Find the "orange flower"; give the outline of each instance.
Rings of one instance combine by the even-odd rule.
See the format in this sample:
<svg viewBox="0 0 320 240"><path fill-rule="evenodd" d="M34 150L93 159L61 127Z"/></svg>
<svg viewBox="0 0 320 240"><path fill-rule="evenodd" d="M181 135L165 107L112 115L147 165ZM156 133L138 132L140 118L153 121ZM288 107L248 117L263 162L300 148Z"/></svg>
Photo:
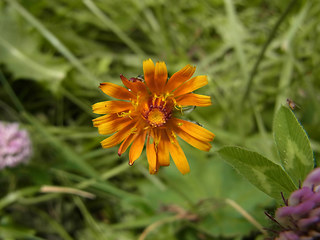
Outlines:
<svg viewBox="0 0 320 240"><path fill-rule="evenodd" d="M144 80L140 78L132 78L128 80L123 75L119 75L126 88L112 83L101 83L100 88L104 93L114 98L122 100L100 102L93 105L93 112L99 114L106 114L93 120L94 126L98 127L99 133L105 135L115 133L101 142L103 148L109 148L121 143L118 152L119 156L125 152L130 145L129 158L129 164L133 165L134 161L140 157L146 141L146 152L149 165L149 171L152 175L157 172L160 166L168 166L170 163L169 153L175 164L181 173L186 175L190 170L189 165L184 153L177 140L177 135L191 145L201 150L209 151L212 146L208 143L212 141L215 135L209 131L198 125L175 117L175 112L182 112L182 107L189 106L207 106L211 105L211 100L209 96L202 95L191 93L195 90L204 86L208 83L206 76L199 76L191 78L195 71L195 67L188 65L174 74L168 79L167 69L164 62L157 62L156 65L150 59L143 62Z"/></svg>

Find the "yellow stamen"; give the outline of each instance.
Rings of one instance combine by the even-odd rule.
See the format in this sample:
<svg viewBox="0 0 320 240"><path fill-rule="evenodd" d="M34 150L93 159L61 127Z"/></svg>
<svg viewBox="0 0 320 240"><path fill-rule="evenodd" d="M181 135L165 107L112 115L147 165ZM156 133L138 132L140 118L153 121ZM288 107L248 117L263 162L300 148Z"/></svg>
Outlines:
<svg viewBox="0 0 320 240"><path fill-rule="evenodd" d="M137 128L135 127L131 129L131 134L136 134L137 132Z"/></svg>
<svg viewBox="0 0 320 240"><path fill-rule="evenodd" d="M117 113L118 118L119 117L126 117L127 116L131 119L133 118L130 116L131 112L131 110L127 111L129 112L125 112Z"/></svg>
<svg viewBox="0 0 320 240"><path fill-rule="evenodd" d="M157 108L153 108L149 113L147 119L150 125L154 127L157 127L163 125L166 121L166 117L164 113L159 109Z"/></svg>
<svg viewBox="0 0 320 240"><path fill-rule="evenodd" d="M172 131L171 130L171 135L175 138L176 138L176 134Z"/></svg>

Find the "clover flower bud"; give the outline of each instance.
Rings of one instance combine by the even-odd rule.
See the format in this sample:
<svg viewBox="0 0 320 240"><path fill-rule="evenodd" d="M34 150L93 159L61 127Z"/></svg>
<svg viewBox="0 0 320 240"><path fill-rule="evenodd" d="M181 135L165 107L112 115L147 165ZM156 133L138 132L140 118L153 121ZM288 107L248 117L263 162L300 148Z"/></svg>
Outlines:
<svg viewBox="0 0 320 240"><path fill-rule="evenodd" d="M19 123L8 123L0 122L0 169L8 167L13 167L21 163L26 163L30 159L32 151L30 139L27 130L19 130Z"/></svg>
<svg viewBox="0 0 320 240"><path fill-rule="evenodd" d="M278 223L282 230L279 231L277 235L274 239L277 240L289 240L320 239L320 168L317 168L308 175L303 183L301 188L293 192L290 196L288 200L284 199L285 206L281 207L277 209L274 218L267 214L274 222Z"/></svg>

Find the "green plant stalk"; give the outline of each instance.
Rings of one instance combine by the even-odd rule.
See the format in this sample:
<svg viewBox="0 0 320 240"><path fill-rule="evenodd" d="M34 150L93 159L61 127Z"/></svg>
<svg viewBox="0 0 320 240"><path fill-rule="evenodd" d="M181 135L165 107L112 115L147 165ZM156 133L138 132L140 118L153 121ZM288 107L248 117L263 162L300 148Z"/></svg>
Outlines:
<svg viewBox="0 0 320 240"><path fill-rule="evenodd" d="M63 87L60 87L60 90L61 92L64 96L75 104L85 112L89 115L93 117L97 117L95 116L97 115L92 112L92 108L90 107L86 104L84 102L69 91Z"/></svg>
<svg viewBox="0 0 320 240"><path fill-rule="evenodd" d="M65 45L53 34L37 19L33 16L19 3L15 0L7 0L8 3L24 18L42 34L60 53L68 59L70 63L84 75L88 80L92 81L93 84L98 84L99 80L81 63Z"/></svg>
<svg viewBox="0 0 320 240"><path fill-rule="evenodd" d="M21 198L25 196L31 195L36 193L38 192L40 187L36 186L37 187L32 186L34 187L29 187L18 190L17 191L11 192L5 196L1 199L0 200L0 210L9 205L17 201Z"/></svg>
<svg viewBox="0 0 320 240"><path fill-rule="evenodd" d="M270 33L268 38L264 45L252 70L247 83L246 86L241 102L244 103L246 99L250 99L250 94L253 83L253 81L255 77L258 72L259 67L264 57L266 51L268 47L272 41L275 36L278 29L285 19L293 7L297 0L291 0L287 7L276 23L272 29L271 33Z"/></svg>
<svg viewBox="0 0 320 240"><path fill-rule="evenodd" d="M152 184L158 188L159 188L160 191L165 191L167 188L165 184L159 179L160 178L154 175L150 175L148 170L145 168L147 167L145 167L140 164L138 165L137 166L138 170L145 176L145 178L149 180Z"/></svg>
<svg viewBox="0 0 320 240"><path fill-rule="evenodd" d="M82 159L81 156L72 151L69 147L60 141L48 132L42 124L35 118L31 115L26 112L22 112L22 116L31 124L35 127L38 131L50 144L52 146L58 151L65 160L70 162L74 164L78 169L88 176L93 177L97 177L99 176L95 169L93 168Z"/></svg>
<svg viewBox="0 0 320 240"><path fill-rule="evenodd" d="M8 82L2 72L1 70L0 73L0 81L2 84L4 89L7 93L13 102L15 106L19 112L25 112L25 110L22 104L16 95Z"/></svg>
<svg viewBox="0 0 320 240"><path fill-rule="evenodd" d="M80 189L86 189L90 187L110 194L119 198L126 199L131 199L140 202L146 203L146 199L138 195L128 192L125 191L114 186L108 182L106 181L100 181L97 179L87 179L81 176L67 172L57 169L53 169L51 170L57 173L55 174L59 174L62 175L69 180L78 182L75 186Z"/></svg>
<svg viewBox="0 0 320 240"><path fill-rule="evenodd" d="M243 42L241 38L239 39L241 40L236 39L232 41L232 43L235 49L236 56L240 65L241 72L244 79L247 79L248 75L247 59L245 53L243 46ZM234 32L238 33L240 28L242 28L242 25L240 25L240 21L237 17L236 12L234 8L233 1L231 0L225 0L224 2L229 23L233 28Z"/></svg>
<svg viewBox="0 0 320 240"><path fill-rule="evenodd" d="M57 193L47 193L49 194L39 195L35 197L24 197L20 198L18 202L21 204L26 205L35 205L43 202L47 202L53 199L61 197L61 194Z"/></svg>
<svg viewBox="0 0 320 240"><path fill-rule="evenodd" d="M47 222L54 231L58 234L59 234L62 239L67 240L73 240L73 239L65 229L64 226L63 226L56 221L46 213L45 212L40 210L36 210L35 213L42 219Z"/></svg>
<svg viewBox="0 0 320 240"><path fill-rule="evenodd" d="M233 208L239 213L260 231L263 235L267 236L268 234L266 230L264 230L262 225L255 219L244 209L237 203L231 199L227 199L229 198L225 199L225 203L232 207Z"/></svg>
<svg viewBox="0 0 320 240"><path fill-rule="evenodd" d="M278 110L281 104L285 103L289 93L289 87L291 83L293 74L295 67L294 65L296 64L295 53L293 50L292 42L301 27L302 27L309 10L310 6L310 2L306 2L305 6L302 9L297 16L293 20L284 40L282 44L283 51L287 53L284 57L282 71L280 75L278 86L278 94L275 101L274 114Z"/></svg>
<svg viewBox="0 0 320 240"><path fill-rule="evenodd" d="M134 52L139 55L145 55L145 54L141 48L123 32L110 18L97 7L93 1L89 0L83 0L83 2L92 13L105 24L105 26L109 28Z"/></svg>
<svg viewBox="0 0 320 240"><path fill-rule="evenodd" d="M36 231L30 230L25 231L22 229L21 231L19 228L8 226L0 226L0 239L12 240L19 239L23 239L42 240L46 240L46 239L34 236L35 232Z"/></svg>
<svg viewBox="0 0 320 240"><path fill-rule="evenodd" d="M61 72L57 70L54 70L48 67L42 65L38 62L34 61L31 57L27 56L17 48L11 43L4 39L0 37L0 45L2 45L9 52L13 55L20 61L22 62L30 68L40 73L49 78L60 79L64 77L64 72Z"/></svg>
<svg viewBox="0 0 320 240"><path fill-rule="evenodd" d="M73 200L75 204L77 206L85 220L90 227L90 228L94 230L95 235L95 239L102 240L106 239L105 238L102 226L99 225L92 216L85 205L79 197L73 197Z"/></svg>

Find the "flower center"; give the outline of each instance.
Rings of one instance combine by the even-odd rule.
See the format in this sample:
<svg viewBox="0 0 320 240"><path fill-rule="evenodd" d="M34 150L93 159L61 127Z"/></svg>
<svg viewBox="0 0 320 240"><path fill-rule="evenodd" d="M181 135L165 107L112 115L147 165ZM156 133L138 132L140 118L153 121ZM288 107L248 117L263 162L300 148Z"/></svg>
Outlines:
<svg viewBox="0 0 320 240"><path fill-rule="evenodd" d="M171 118L173 106L173 101L170 99L166 98L162 96L152 96L144 103L142 109L141 108L141 113L143 117L148 123L151 127L159 127L163 125L167 122L167 120Z"/></svg>
<svg viewBox="0 0 320 240"><path fill-rule="evenodd" d="M147 119L150 125L154 127L158 127L164 125L162 124L166 123L167 118L166 113L158 108L153 108L148 114Z"/></svg>

